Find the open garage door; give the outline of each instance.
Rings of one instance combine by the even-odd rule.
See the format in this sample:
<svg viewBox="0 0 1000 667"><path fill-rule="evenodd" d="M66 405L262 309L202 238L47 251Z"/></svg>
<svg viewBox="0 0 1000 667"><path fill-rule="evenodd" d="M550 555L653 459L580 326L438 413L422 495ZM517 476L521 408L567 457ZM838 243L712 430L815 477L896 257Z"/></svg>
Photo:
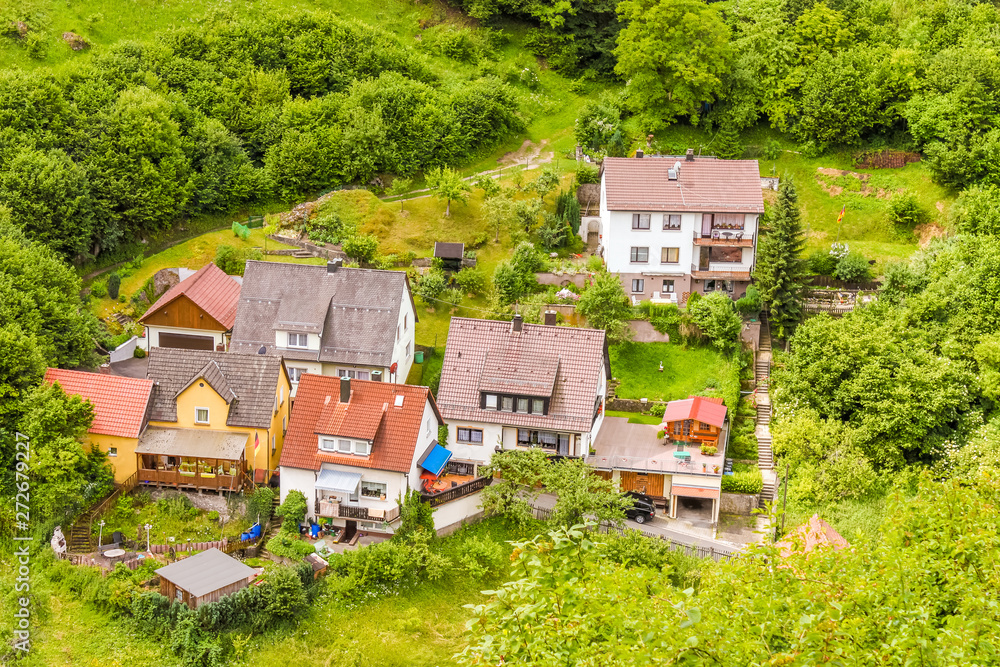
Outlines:
<svg viewBox="0 0 1000 667"><path fill-rule="evenodd" d="M197 350L215 350L214 337L210 336L199 336L195 335L160 332L158 335L158 342L160 347L166 347Z"/></svg>

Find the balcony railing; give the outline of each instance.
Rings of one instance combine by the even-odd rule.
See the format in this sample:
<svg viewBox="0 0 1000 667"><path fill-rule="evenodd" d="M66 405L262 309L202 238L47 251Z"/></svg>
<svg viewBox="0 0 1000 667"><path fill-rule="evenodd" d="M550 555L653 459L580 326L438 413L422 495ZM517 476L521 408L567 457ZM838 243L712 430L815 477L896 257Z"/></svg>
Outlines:
<svg viewBox="0 0 1000 667"><path fill-rule="evenodd" d="M695 245L702 246L752 247L754 242L754 234L751 232L744 232L740 230L725 230L713 229L710 235L706 235L696 229L693 233Z"/></svg>
<svg viewBox="0 0 1000 667"><path fill-rule="evenodd" d="M241 488L242 482L240 475L226 475L189 471L182 471L177 469L163 470L144 469L140 468L136 474L138 484L149 484L168 485L180 488L213 489L230 489L237 490Z"/></svg>
<svg viewBox="0 0 1000 667"><path fill-rule="evenodd" d="M365 521L390 522L399 517L400 509L398 503L384 510L340 503L315 500L315 514L320 517L331 518L339 518Z"/></svg>
<svg viewBox="0 0 1000 667"><path fill-rule="evenodd" d="M484 488L491 482L492 477L481 477L438 493L432 494L425 492L421 492L421 500L435 507L481 491Z"/></svg>

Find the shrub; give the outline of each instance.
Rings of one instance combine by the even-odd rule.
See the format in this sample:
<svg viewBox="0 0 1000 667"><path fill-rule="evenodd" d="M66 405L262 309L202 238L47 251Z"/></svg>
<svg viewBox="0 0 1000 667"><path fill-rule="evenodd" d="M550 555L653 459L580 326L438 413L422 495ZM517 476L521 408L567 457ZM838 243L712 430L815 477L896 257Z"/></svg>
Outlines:
<svg viewBox="0 0 1000 667"><path fill-rule="evenodd" d="M218 521L220 517L219 513L220 512L213 510L208 513L207 518L211 521Z"/></svg>
<svg viewBox="0 0 1000 667"><path fill-rule="evenodd" d="M308 506L306 497L301 491L293 489L288 494L285 500L278 508L275 513L278 516L283 517L284 521L282 525L282 530L285 530L287 525L297 530L298 525L303 522L307 513Z"/></svg>
<svg viewBox="0 0 1000 667"><path fill-rule="evenodd" d="M847 253L837 264L835 272L835 277L846 282L862 282L870 280L872 276L870 266L867 259L862 255L858 253Z"/></svg>
<svg viewBox="0 0 1000 667"><path fill-rule="evenodd" d="M662 429L661 429L657 431L656 436L659 439L664 439L666 436L666 430Z"/></svg>
<svg viewBox="0 0 1000 667"><path fill-rule="evenodd" d="M461 569L474 578L481 579L501 573L506 561L504 551L498 543L477 536L465 539L461 546L461 552L457 560Z"/></svg>
<svg viewBox="0 0 1000 667"><path fill-rule="evenodd" d="M759 312L761 307L761 295L755 286L749 285L745 295L736 301L736 305L737 311L744 315L749 315Z"/></svg>
<svg viewBox="0 0 1000 667"><path fill-rule="evenodd" d="M342 247L345 254L362 264L371 262L378 253L379 247L379 242L376 236L368 234L363 234L354 236L344 241Z"/></svg>
<svg viewBox="0 0 1000 667"><path fill-rule="evenodd" d="M133 357L141 359L147 357L147 352L142 347L136 346L133 353Z"/></svg>
<svg viewBox="0 0 1000 667"><path fill-rule="evenodd" d="M486 286L487 280L483 271L476 268L468 267L462 269L453 276L453 280L463 293L471 295L477 295L482 293Z"/></svg>
<svg viewBox="0 0 1000 667"><path fill-rule="evenodd" d="M395 535L404 539L422 530L434 534L433 508L427 503L422 502L419 492L411 489L405 496L400 504L400 514L401 524Z"/></svg>
<svg viewBox="0 0 1000 667"><path fill-rule="evenodd" d="M274 491L267 487L259 487L244 497L245 507L245 516L246 520L252 523L259 522L263 524L271 517L273 510Z"/></svg>
<svg viewBox="0 0 1000 667"><path fill-rule="evenodd" d="M108 288L106 282L94 282L91 286L90 293L93 297L98 298L103 298L108 296Z"/></svg>
<svg viewBox="0 0 1000 667"><path fill-rule="evenodd" d="M107 282L107 293L110 298L118 300L121 281L120 275L116 272L112 272L109 276Z"/></svg>
<svg viewBox="0 0 1000 667"><path fill-rule="evenodd" d="M579 184L596 184L600 183L599 171L597 167L586 163L580 163L575 173L576 181Z"/></svg>
<svg viewBox="0 0 1000 667"><path fill-rule="evenodd" d="M889 219L893 224L903 229L912 230L915 226L925 223L929 218L927 211L921 206L915 194L909 191L905 191L894 195L890 201L888 213Z"/></svg>
<svg viewBox="0 0 1000 667"><path fill-rule="evenodd" d="M182 519L189 517L191 509L195 509L188 495L178 492L174 492L161 497L157 502L157 508L159 512L171 518Z"/></svg>
<svg viewBox="0 0 1000 667"><path fill-rule="evenodd" d="M217 247L214 263L227 274L232 275L243 275L245 270L245 265L248 260L263 260L263 252L258 248L249 248L243 249L223 244Z"/></svg>
<svg viewBox="0 0 1000 667"><path fill-rule="evenodd" d="M268 540L266 544L266 550L274 555L297 561L310 554L315 552L315 548L306 541L299 539L298 535L288 531L282 530L276 535Z"/></svg>
<svg viewBox="0 0 1000 667"><path fill-rule="evenodd" d="M809 270L818 275L832 276L836 269L839 258L828 251L816 250L809 257L807 261Z"/></svg>
<svg viewBox="0 0 1000 667"><path fill-rule="evenodd" d="M759 469L754 469L743 471L735 472L731 475L723 475L721 489L723 492L755 495L761 493L763 486L763 482L761 473Z"/></svg>
<svg viewBox="0 0 1000 667"><path fill-rule="evenodd" d="M661 417L664 415L666 407L664 404L656 404L651 407L649 412L653 416L657 417Z"/></svg>
<svg viewBox="0 0 1000 667"><path fill-rule="evenodd" d="M438 427L438 443L443 446L447 446L448 440L448 425L443 424Z"/></svg>
<svg viewBox="0 0 1000 667"><path fill-rule="evenodd" d="M430 302L438 298L447 289L447 280L442 270L432 269L418 277L413 292L431 306Z"/></svg>

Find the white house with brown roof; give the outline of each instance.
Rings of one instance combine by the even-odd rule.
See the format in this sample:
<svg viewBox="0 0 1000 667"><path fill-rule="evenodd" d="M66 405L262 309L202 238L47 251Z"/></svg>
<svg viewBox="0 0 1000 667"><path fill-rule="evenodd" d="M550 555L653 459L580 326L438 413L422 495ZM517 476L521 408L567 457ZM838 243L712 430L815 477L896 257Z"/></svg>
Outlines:
<svg viewBox="0 0 1000 667"><path fill-rule="evenodd" d="M172 287L159 298L139 320L147 327L143 348L166 347L203 350L226 350L228 341L227 336L234 324L240 292L240 283L217 267L214 263L210 263Z"/></svg>
<svg viewBox="0 0 1000 667"><path fill-rule="evenodd" d="M481 482L469 485L473 480L449 471L450 451L437 443L438 427L444 423L429 388L307 374L301 379L281 459L281 501L294 489L302 492L308 500L308 518L344 529L348 538L356 531L390 535L400 523L399 498L411 490L422 492L425 501L439 507L434 515L436 528L442 529L476 513Z"/></svg>
<svg viewBox="0 0 1000 667"><path fill-rule="evenodd" d="M441 376L438 403L449 429L448 442L456 462L466 462L473 472L476 465L488 463L494 451L540 447L554 454L578 457L586 456L602 424L610 369L604 331L600 330L523 323L519 315L511 321L496 321L454 317L451 321Z"/></svg>
<svg viewBox="0 0 1000 667"><path fill-rule="evenodd" d="M416 312L405 272L344 268L335 260L323 266L254 261L247 262L231 340L231 351L278 356L284 359L295 392L302 374L309 373L404 383L414 360Z"/></svg>
<svg viewBox="0 0 1000 667"><path fill-rule="evenodd" d="M626 291L635 302L647 299L657 302L684 303L691 292L705 293L724 291L735 299L744 295L754 266L759 217L765 211L757 160L723 160L712 157L696 157L689 148L686 156L605 158L602 168L601 195L601 243L603 256L608 270L619 275Z"/></svg>

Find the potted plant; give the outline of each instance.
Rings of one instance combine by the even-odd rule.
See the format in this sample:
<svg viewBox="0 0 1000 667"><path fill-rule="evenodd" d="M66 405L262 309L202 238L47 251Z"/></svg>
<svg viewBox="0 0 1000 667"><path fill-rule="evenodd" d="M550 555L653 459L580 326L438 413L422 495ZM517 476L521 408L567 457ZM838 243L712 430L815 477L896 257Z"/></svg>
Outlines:
<svg viewBox="0 0 1000 667"><path fill-rule="evenodd" d="M716 474L718 474L720 469L718 465L714 465L713 468L713 472Z"/></svg>
<svg viewBox="0 0 1000 667"><path fill-rule="evenodd" d="M703 463L703 472L707 472L707 464L705 463Z"/></svg>
<svg viewBox="0 0 1000 667"><path fill-rule="evenodd" d="M661 439L665 439L666 435L666 431L664 429L660 429L657 433L657 438L663 440Z"/></svg>

